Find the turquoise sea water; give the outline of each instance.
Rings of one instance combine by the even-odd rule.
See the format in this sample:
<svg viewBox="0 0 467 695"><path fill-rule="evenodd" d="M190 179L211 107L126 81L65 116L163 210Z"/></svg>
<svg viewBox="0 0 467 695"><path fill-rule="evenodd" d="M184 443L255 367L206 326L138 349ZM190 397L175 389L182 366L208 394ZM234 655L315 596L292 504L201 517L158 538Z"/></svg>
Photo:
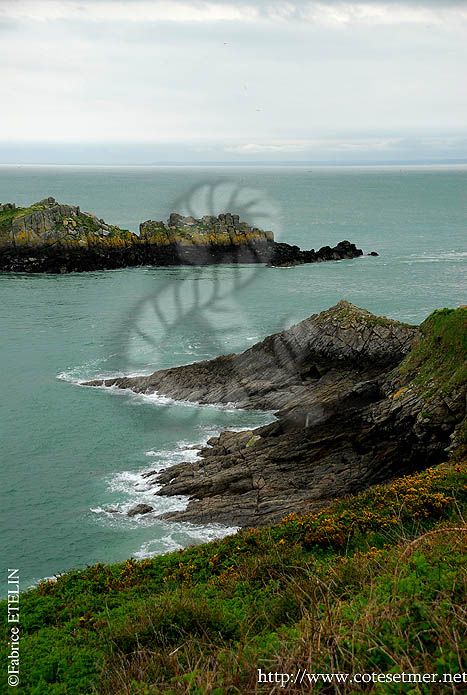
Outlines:
<svg viewBox="0 0 467 695"><path fill-rule="evenodd" d="M150 372L159 367L180 364L246 348L266 335L332 305L342 297L378 313L411 322L420 322L435 308L466 303L467 168L407 168L325 169L307 167L275 168L133 168L5 167L0 168L0 200L26 204L49 195L92 211L108 221L136 230L141 220L165 218L171 210L204 214L231 210L276 233L276 237L308 248L349 239L367 251L378 250L380 257L279 269L262 267L148 268L58 276L0 275L0 365L1 550L5 565L21 569L23 588L42 577L97 561L110 561L169 550L226 532L218 527L192 527L106 513L108 505L123 511L136 502L149 501L162 511L184 505L184 499L157 499L145 487L141 472L195 456L197 451L185 449L221 429L254 426L268 421L272 415L222 408L197 406L79 386L80 380L100 375Z"/></svg>

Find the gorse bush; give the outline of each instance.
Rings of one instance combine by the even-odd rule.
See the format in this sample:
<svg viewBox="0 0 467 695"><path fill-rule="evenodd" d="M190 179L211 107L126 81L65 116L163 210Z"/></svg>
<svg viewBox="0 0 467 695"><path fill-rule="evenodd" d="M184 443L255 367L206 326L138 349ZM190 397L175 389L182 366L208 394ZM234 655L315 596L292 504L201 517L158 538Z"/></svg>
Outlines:
<svg viewBox="0 0 467 695"><path fill-rule="evenodd" d="M467 464L446 464L370 489L356 496L337 501L327 509L301 516L292 514L270 529L248 529L221 540L146 560L94 566L60 575L55 581L44 581L22 596L22 691L41 693L161 694L177 693L204 694L273 692L271 685L257 684L257 670L293 673L300 667L312 672L458 672L463 670L463 607L465 603L465 528L463 520L466 499ZM350 690L325 685L320 692L361 692L354 686ZM374 692L400 693L396 686L384 685ZM421 685L410 692L431 693Z"/></svg>

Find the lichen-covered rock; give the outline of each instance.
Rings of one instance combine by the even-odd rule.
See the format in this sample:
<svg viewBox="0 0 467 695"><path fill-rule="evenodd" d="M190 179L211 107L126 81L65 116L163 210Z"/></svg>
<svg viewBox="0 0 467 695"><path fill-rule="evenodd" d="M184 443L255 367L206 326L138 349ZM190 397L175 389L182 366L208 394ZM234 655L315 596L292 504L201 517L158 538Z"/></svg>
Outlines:
<svg viewBox="0 0 467 695"><path fill-rule="evenodd" d="M15 247L21 246L35 246L46 245L53 241L67 240L74 241L81 240L85 241L91 237L98 239L112 234L116 237L129 234L126 230L122 230L115 226L109 225L91 213L82 212L78 206L59 203L52 197L48 197L33 204L26 208L17 208L12 204L3 205L0 211L0 243Z"/></svg>
<svg viewBox="0 0 467 695"><path fill-rule="evenodd" d="M269 243L274 241L273 233L261 230L241 221L238 215L227 213L216 216L207 215L199 219L172 212L167 222L149 220L140 224L140 234L141 238L158 243L166 243L166 241L183 245L190 243L201 245L205 244L238 245L265 244L267 248L263 252L265 259L268 260L272 251L269 247Z"/></svg>
<svg viewBox="0 0 467 695"><path fill-rule="evenodd" d="M363 253L348 241L341 242L334 248L324 247L318 251L302 251L296 246L275 242L272 232L260 230L240 220L239 215L228 213L213 216L207 215L199 219L172 212L167 222L149 220L140 224L140 236L107 223L92 213L81 211L79 207L59 203L51 196L25 208L15 208L14 204L7 203L0 207L0 270L19 272L53 272L88 271L146 265L163 266L261 263L276 266L353 258Z"/></svg>
<svg viewBox="0 0 467 695"><path fill-rule="evenodd" d="M14 238L22 232L28 232L36 236L44 239L65 237L70 232L76 236L82 229L78 226L80 207L59 204L54 202L54 204L49 203L41 209L34 209L33 211L17 217L12 221L11 232L11 236ZM41 205L41 203L35 205Z"/></svg>

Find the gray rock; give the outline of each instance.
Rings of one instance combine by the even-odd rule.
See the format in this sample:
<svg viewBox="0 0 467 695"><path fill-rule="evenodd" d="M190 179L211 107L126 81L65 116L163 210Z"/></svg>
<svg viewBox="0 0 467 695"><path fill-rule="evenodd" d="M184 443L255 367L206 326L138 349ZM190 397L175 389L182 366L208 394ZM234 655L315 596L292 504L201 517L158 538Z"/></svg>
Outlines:
<svg viewBox="0 0 467 695"><path fill-rule="evenodd" d="M31 232L34 234L45 238L59 234L63 236L66 230L62 222L64 218L72 218L77 216L79 212L79 207L60 204L51 204L50 206L15 218L12 223L12 235L22 232Z"/></svg>
<svg viewBox="0 0 467 695"><path fill-rule="evenodd" d="M345 301L341 301L335 307L313 316L280 333L270 336L239 355L227 355L174 369L161 370L145 377L127 377L105 380L103 384L109 386L114 385L141 393L152 393L156 391L179 400L188 400L203 403L235 403L240 407L278 410L298 408L303 411L315 406L321 390L332 391L333 383L338 381L334 398L363 380L361 370L368 369L372 375L400 361L408 351L418 331L415 327L376 316ZM336 369L340 379L335 379Z"/></svg>
<svg viewBox="0 0 467 695"><path fill-rule="evenodd" d="M276 521L289 512L319 509L333 498L355 492L370 485L439 461L450 444L452 435L465 415L465 385L449 395L441 394L427 404L423 393L402 385L396 368L421 334L417 327L380 317L342 301L335 306L264 340L242 353L157 372L149 376L107 380L103 383L146 393L154 391L182 400L196 400L203 403L234 401L246 408L261 408L276 411L276 419L268 425L245 432L224 432L208 441L195 462L177 464L157 475L158 495L187 495L190 499L187 509L165 515L167 519L200 523L218 522L237 526L260 526Z"/></svg>
<svg viewBox="0 0 467 695"><path fill-rule="evenodd" d="M37 202L36 205L49 206L54 205L58 202L52 197L50 196Z"/></svg>
<svg viewBox="0 0 467 695"><path fill-rule="evenodd" d="M154 509L153 507L147 504L142 503L136 505L130 509L127 513L127 515L131 517L139 515L143 515L151 512L155 510Z"/></svg>

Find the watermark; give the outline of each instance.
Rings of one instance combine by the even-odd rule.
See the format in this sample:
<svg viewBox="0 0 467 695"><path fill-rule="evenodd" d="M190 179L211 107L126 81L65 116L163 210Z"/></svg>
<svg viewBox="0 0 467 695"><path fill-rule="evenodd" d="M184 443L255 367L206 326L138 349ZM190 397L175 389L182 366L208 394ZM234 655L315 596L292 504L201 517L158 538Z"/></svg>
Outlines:
<svg viewBox="0 0 467 695"><path fill-rule="evenodd" d="M257 669L258 677L257 684L274 684L282 688L292 687L298 685L312 687L319 684L365 684L390 684L394 683L411 684L445 684L456 685L467 684L467 672L457 673L410 673L406 672L392 673L381 673L377 672L365 673L321 673L311 672L300 668L294 672L269 672Z"/></svg>
<svg viewBox="0 0 467 695"><path fill-rule="evenodd" d="M199 249L194 266L185 257L180 267L165 266L165 273L159 268L163 282L155 275L153 290L137 299L127 314L122 316L115 342L123 347L123 374L142 374L147 368L144 360L152 361L156 369L167 368L166 355L173 355L174 345L181 344L181 363L188 363L234 352L229 343L229 336L244 333L249 320L242 305L255 292L255 286L264 272L264 258L259 259L254 242L241 247L241 263L235 263L235 252L229 247L225 253L225 264L219 259L214 263L198 263L204 249ZM234 180L208 179L194 186L170 204L167 213L174 212L197 219L208 216L231 213L254 228L273 230L276 241L281 234L282 208L265 191L240 184ZM272 362L287 373L296 371L296 357L285 343L275 344L272 352L264 353L265 364ZM235 361L232 365L232 380L236 382L236 401L248 400L248 376ZM197 419L202 411L193 407L185 412L184 421ZM288 323L278 315L272 331L279 332L285 329ZM227 398L221 386L218 391L218 402L227 405ZM194 345L191 354L189 348L198 341L203 345ZM251 325L251 333L256 333L256 327ZM188 343L188 348L185 353L182 346ZM169 399L165 407L172 407ZM207 257L209 253L207 246L204 251ZM230 384L225 387L232 391Z"/></svg>
<svg viewBox="0 0 467 695"><path fill-rule="evenodd" d="M8 645L9 651L7 657L7 682L10 687L18 687L20 680L20 628L19 624L20 620L20 581L18 569L8 569L7 580L7 622L11 626L9 630L9 640Z"/></svg>

